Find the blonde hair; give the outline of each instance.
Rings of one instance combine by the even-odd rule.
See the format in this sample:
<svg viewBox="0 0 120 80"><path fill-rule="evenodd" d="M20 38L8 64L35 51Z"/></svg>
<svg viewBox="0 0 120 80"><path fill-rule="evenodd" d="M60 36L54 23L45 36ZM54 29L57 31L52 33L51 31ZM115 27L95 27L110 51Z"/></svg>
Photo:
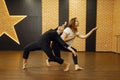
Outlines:
<svg viewBox="0 0 120 80"><path fill-rule="evenodd" d="M71 28L74 33L78 31L75 24L77 18L75 17L76 18L72 18L69 23L68 26L69 27Z"/></svg>

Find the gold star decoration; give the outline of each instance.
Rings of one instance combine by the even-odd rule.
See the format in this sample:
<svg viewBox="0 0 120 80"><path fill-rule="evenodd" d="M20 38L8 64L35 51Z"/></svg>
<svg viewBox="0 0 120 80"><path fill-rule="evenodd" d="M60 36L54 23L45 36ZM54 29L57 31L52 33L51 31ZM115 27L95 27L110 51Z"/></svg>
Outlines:
<svg viewBox="0 0 120 80"><path fill-rule="evenodd" d="M16 32L14 28L14 24L15 25L25 18L27 16L18 15L20 16L11 15L10 16L4 0L0 0L0 37L4 34L6 34L8 36L17 43L20 44L20 43L17 36Z"/></svg>

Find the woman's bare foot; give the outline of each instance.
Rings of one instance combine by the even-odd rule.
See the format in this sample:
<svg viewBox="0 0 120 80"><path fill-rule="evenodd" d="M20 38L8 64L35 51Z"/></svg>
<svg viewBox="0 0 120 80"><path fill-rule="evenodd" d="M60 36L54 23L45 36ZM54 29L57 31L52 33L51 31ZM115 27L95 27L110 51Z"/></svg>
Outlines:
<svg viewBox="0 0 120 80"><path fill-rule="evenodd" d="M70 63L67 63L65 68L64 71L69 71Z"/></svg>
<svg viewBox="0 0 120 80"><path fill-rule="evenodd" d="M77 71L85 69L79 66L79 65L75 65L75 70Z"/></svg>

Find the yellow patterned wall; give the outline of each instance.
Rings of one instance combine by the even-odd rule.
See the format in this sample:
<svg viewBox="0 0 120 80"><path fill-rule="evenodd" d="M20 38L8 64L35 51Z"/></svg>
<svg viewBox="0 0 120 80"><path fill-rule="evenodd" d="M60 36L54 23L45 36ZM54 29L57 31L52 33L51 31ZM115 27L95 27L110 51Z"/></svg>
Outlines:
<svg viewBox="0 0 120 80"><path fill-rule="evenodd" d="M97 17L96 26L99 28L96 33L96 51L113 51L117 48L114 47L116 46L115 39L115 34L119 34L120 32L120 27L118 27L120 22L120 17L119 13L120 13L119 9L120 7L119 5L120 1L118 0L97 0ZM56 28L54 27L58 26L59 20L59 0L42 0L42 32L44 32L51 28ZM82 34L85 34L86 28L86 0L69 0L69 20L74 17L77 17L79 21L80 25L79 23L78 31ZM83 39L76 38L76 40L74 40L74 44L71 46L73 46L79 50L77 51L85 51L85 40ZM114 16L114 20L113 18Z"/></svg>
<svg viewBox="0 0 120 80"><path fill-rule="evenodd" d="M114 15L113 22L113 48L112 46L113 50L113 51L118 52L119 52L120 54L120 0L114 0L114 12L113 17ZM118 40L117 38L118 36ZM118 48L118 51L117 50Z"/></svg>
<svg viewBox="0 0 120 80"><path fill-rule="evenodd" d="M112 51L112 41L113 27L113 14L114 0L98 0L97 3L97 27L100 29L97 30L96 39L96 50L99 51Z"/></svg>
<svg viewBox="0 0 120 80"><path fill-rule="evenodd" d="M56 28L58 25L59 16L58 18L59 15L58 10L59 10L58 7L58 0L42 0L42 33L43 33L48 30L52 28Z"/></svg>
<svg viewBox="0 0 120 80"><path fill-rule="evenodd" d="M114 30L114 34L116 35L120 35L120 0L114 0L114 17L113 21L114 25L113 24Z"/></svg>
<svg viewBox="0 0 120 80"><path fill-rule="evenodd" d="M82 34L85 34L86 32L85 33L86 29L86 0L69 0L69 20L74 17L77 17L79 21L80 25L79 23L78 31ZM76 40L74 40L74 42L73 46L79 51L85 51L85 40L83 39L76 38Z"/></svg>

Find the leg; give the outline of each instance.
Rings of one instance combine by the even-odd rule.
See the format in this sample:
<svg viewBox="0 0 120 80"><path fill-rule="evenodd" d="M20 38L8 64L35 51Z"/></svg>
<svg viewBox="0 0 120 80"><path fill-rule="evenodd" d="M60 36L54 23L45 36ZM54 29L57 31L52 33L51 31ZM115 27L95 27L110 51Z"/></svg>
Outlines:
<svg viewBox="0 0 120 80"><path fill-rule="evenodd" d="M75 67L75 69L76 71L84 69L85 68L83 68L78 65L78 60L77 56L75 56L72 54L73 59ZM76 49L72 47L76 52L78 51Z"/></svg>
<svg viewBox="0 0 120 80"><path fill-rule="evenodd" d="M51 48L47 47L43 49L48 57L50 58L48 59L52 59L51 60L60 64L64 64L66 66L64 70L64 71L68 71L70 66L70 64L66 62L62 59L53 55L52 50Z"/></svg>
<svg viewBox="0 0 120 80"><path fill-rule="evenodd" d="M78 56L75 56L72 54L73 61L75 66L75 70L78 71L78 70L82 70L83 68L78 65ZM72 52L67 49L63 47L62 50ZM72 47L73 50L77 52L77 50L76 49Z"/></svg>
<svg viewBox="0 0 120 80"><path fill-rule="evenodd" d="M78 62L77 56L75 56L72 54L73 61L75 65L79 63ZM66 48L62 47L61 49L64 51L65 51L72 52ZM73 50L77 52L77 50L76 49L72 47Z"/></svg>
<svg viewBox="0 0 120 80"><path fill-rule="evenodd" d="M41 49L39 43L37 42L27 45L24 49L23 56L23 69L25 69L27 64L27 62L29 55L30 51L40 50Z"/></svg>
<svg viewBox="0 0 120 80"><path fill-rule="evenodd" d="M59 43L55 42L52 43L52 48L55 56L60 58L61 57L60 53L61 45Z"/></svg>
<svg viewBox="0 0 120 80"><path fill-rule="evenodd" d="M60 52L60 47L59 43L55 42L53 42L52 45L52 49L54 53L55 56L60 58L61 57ZM47 66L51 66L50 63L51 61L55 61L51 59L47 59L46 62Z"/></svg>

